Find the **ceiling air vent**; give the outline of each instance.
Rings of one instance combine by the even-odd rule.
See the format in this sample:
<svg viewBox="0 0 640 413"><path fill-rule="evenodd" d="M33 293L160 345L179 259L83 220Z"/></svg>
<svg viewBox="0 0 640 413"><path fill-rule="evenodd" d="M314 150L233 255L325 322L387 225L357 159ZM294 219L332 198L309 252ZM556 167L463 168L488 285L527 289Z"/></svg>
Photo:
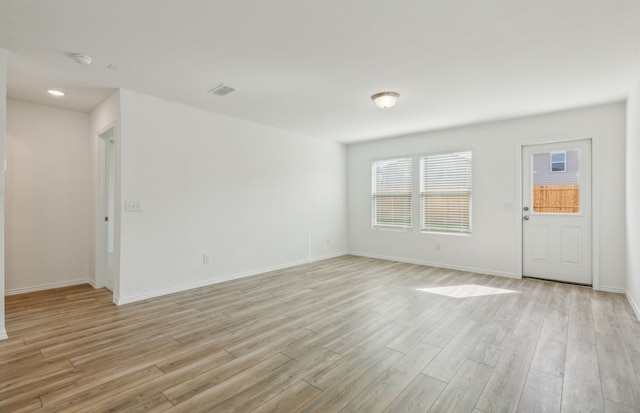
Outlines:
<svg viewBox="0 0 640 413"><path fill-rule="evenodd" d="M209 89L209 93L220 96L224 96L234 91L235 91L235 89L229 86L222 84L221 84L216 87L210 90Z"/></svg>

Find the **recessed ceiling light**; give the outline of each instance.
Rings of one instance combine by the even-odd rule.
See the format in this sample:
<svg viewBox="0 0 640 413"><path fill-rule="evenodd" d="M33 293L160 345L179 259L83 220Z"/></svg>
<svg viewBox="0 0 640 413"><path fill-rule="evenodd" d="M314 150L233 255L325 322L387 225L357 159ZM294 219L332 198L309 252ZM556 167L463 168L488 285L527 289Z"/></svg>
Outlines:
<svg viewBox="0 0 640 413"><path fill-rule="evenodd" d="M51 95L56 97L60 97L65 96L65 93L63 91L55 89L50 89L46 91Z"/></svg>

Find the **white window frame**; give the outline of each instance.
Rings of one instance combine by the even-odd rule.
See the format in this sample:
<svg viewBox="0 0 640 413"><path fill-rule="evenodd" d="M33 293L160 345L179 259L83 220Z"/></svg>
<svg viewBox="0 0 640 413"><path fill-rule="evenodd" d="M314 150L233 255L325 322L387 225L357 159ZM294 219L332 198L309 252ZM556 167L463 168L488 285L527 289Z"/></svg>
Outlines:
<svg viewBox="0 0 640 413"><path fill-rule="evenodd" d="M413 220L413 156L398 156L400 157L389 158L372 161L371 168L372 173L371 176L372 181L371 186L371 220L373 229L401 230L408 231L412 230ZM390 170L387 176L389 180L394 180L401 186L405 187L405 191L388 192L384 192L379 175L380 171L380 167L384 164L391 164L395 161L400 161L407 162L406 169ZM397 219L398 223L388 222L384 222L380 220L381 216L379 212L381 207L381 201L383 197L408 197L407 201L397 204L392 200L384 206L393 210L397 205L402 213L397 216L392 215L392 219ZM406 204L404 211L402 211L403 205L401 204Z"/></svg>
<svg viewBox="0 0 640 413"><path fill-rule="evenodd" d="M550 172L551 173L553 174L558 173L565 173L567 170L567 152L565 151L558 151L556 152L550 152L549 156L550 166L549 164ZM564 160L563 161L559 161L553 162L553 155L557 154L563 154L564 158ZM555 171L553 169L553 165L556 164L560 164L561 162L564 166L564 169Z"/></svg>
<svg viewBox="0 0 640 413"><path fill-rule="evenodd" d="M472 232L472 203L473 193L472 189L473 173L473 151L469 149L424 154L419 157L419 166L420 182L419 186L420 200L420 228L421 232L428 233L434 232L452 234L463 234L470 235ZM429 220L426 215L426 203L429 196L433 197L439 195L455 195L458 194L463 194L467 195L468 203L468 214L466 218L466 222L463 221L457 228L451 221L447 222L434 220ZM458 182L451 182L451 184L458 184L459 188L444 188L438 189L438 186L448 182L446 181L435 179L431 184L430 188L427 188L426 176L428 163L439 162L447 162L447 157L458 158L468 158L468 163L462 162L459 170L450 172L458 172L457 178ZM447 171L439 171L443 174Z"/></svg>

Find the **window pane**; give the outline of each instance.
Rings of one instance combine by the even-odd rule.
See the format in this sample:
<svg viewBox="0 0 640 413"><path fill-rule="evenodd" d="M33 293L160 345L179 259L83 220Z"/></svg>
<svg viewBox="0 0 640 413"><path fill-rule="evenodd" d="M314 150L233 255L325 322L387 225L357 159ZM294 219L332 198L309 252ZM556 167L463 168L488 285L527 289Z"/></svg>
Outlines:
<svg viewBox="0 0 640 413"><path fill-rule="evenodd" d="M533 213L567 213L571 214L580 213L580 153L577 149L564 152L552 153L538 153L532 155L532 187ZM563 159L557 163L551 160L558 159L556 155L560 155Z"/></svg>
<svg viewBox="0 0 640 413"><path fill-rule="evenodd" d="M372 224L374 228L391 228L406 229L411 228L412 178L412 157L376 161L372 162Z"/></svg>
<svg viewBox="0 0 640 413"><path fill-rule="evenodd" d="M472 155L471 151L459 152L424 156L420 158L421 196L421 230L426 231L457 232L471 232L471 173Z"/></svg>
<svg viewBox="0 0 640 413"><path fill-rule="evenodd" d="M561 152L557 153L552 153L551 156L551 162L564 162L565 160L565 154L564 152Z"/></svg>

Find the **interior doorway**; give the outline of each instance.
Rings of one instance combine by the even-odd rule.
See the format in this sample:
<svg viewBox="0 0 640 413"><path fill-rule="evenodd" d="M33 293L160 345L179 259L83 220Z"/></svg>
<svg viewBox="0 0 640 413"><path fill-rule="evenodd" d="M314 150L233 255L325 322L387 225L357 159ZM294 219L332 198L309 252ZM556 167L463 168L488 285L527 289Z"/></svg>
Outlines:
<svg viewBox="0 0 640 413"><path fill-rule="evenodd" d="M522 258L522 271L524 276L588 285L593 285L592 264L592 216L591 139L522 146Z"/></svg>
<svg viewBox="0 0 640 413"><path fill-rule="evenodd" d="M100 280L96 280L97 287L104 286L113 292L114 287L115 265L115 219L116 163L116 127L113 125L98 135L102 149L101 164L99 168L101 177L100 194L99 218L102 222L102 229L96 233L100 239L97 240L98 251L96 274Z"/></svg>

